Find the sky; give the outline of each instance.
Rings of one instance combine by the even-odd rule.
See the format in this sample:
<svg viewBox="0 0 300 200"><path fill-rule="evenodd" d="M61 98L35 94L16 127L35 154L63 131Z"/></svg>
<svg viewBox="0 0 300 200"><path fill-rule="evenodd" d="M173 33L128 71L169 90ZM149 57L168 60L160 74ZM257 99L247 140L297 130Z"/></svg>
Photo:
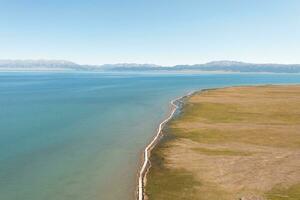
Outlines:
<svg viewBox="0 0 300 200"><path fill-rule="evenodd" d="M164 65L189 64L203 63L215 60L233 60L258 63L300 63L300 0L294 0L96 0L0 0L0 59L58 59L69 60L81 64L130 63L150 63Z"/></svg>

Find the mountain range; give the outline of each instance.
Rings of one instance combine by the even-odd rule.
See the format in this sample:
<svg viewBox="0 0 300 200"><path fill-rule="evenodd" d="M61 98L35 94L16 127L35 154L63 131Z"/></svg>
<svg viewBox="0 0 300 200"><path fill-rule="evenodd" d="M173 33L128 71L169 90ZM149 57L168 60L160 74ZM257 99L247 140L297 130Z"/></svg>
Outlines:
<svg viewBox="0 0 300 200"><path fill-rule="evenodd" d="M300 73L300 64L261 64L249 63L233 61L216 61L210 62L203 64L185 65L165 66L150 64L123 63L119 64L90 65L82 65L72 62L64 60L0 60L0 71L177 71L181 72L186 71L200 71L233 72L260 72L283 73Z"/></svg>

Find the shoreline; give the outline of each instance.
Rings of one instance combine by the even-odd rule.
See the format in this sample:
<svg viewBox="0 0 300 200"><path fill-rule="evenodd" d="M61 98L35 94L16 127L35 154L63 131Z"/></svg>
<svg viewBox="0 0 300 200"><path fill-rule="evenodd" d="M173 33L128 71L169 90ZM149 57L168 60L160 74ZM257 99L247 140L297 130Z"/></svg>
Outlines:
<svg viewBox="0 0 300 200"><path fill-rule="evenodd" d="M217 199L222 196L226 199L240 199L256 197L273 197L277 194L294 197L300 186L296 179L286 179L287 175L294 174L290 177L297 177L296 162L297 151L293 147L298 147L295 141L297 127L292 127L291 123L296 124L299 119L294 113L299 104L297 93L299 94L298 85L282 84L260 84L258 85L248 85L220 87L201 90L192 97L184 100L183 104L179 105L181 109L179 115L184 114L183 118L175 119L175 124L166 124L172 128L163 130L162 135L167 135L172 131L170 140L163 140L171 142L162 147L163 151L157 150L161 140L156 143L156 148L152 149L150 159L150 166L145 175L146 179L144 199L181 199L188 196L188 199L197 199L203 196L205 190L207 199ZM230 175L229 184L235 184L240 178L241 169L234 166L240 166L247 178L242 180L241 184L237 184L232 188L224 190L222 183L217 180L210 185L211 177L215 178L212 174L219 174L219 176ZM195 126L193 132L184 132L192 125L188 124L195 119L199 119L194 123L202 123L206 129ZM219 166L226 166L220 170L206 167L212 163L219 163ZM261 125L265 127L266 119L271 125L264 130L268 135L261 135ZM263 178L257 178L251 174L255 166ZM252 113L244 105L254 105L256 116L253 117ZM285 160L284 170L278 164L278 158ZM274 118L271 114L278 113L283 113L281 118ZM250 124L257 125L251 128L244 124L245 119ZM274 133L274 125L277 129L278 122L282 127ZM236 112L241 113L242 118L235 118ZM287 131L291 135L282 141L282 136L286 136ZM164 162L170 161L172 166L164 166ZM224 115L228 121L226 125L222 124L224 120ZM218 132L214 132L215 128L214 124L219 127ZM224 137L220 134L228 134L229 130L231 135ZM201 183L206 183L196 188L192 187ZM277 181L284 185L278 188ZM204 91L208 91L207 95L200 95ZM291 155L280 157L282 153ZM184 106L193 104L185 110ZM266 162L265 157L268 157L267 164L261 164ZM210 133L217 133L212 138ZM231 102L239 102L233 106ZM290 104L284 104L288 99ZM269 173L275 174L270 178ZM251 180L249 187L247 180ZM269 140L270 136L276 139ZM175 128L180 124L179 130ZM213 102L215 107L212 107L211 102ZM240 185L245 185L241 190ZM235 112L227 112L234 109ZM188 151L189 156L185 157ZM206 123L210 126L205 127Z"/></svg>
<svg viewBox="0 0 300 200"><path fill-rule="evenodd" d="M170 101L171 107L172 107L170 113L167 118L162 121L158 126L156 134L151 141L146 147L143 152L142 157L143 158L142 165L138 173L138 187L136 193L137 194L135 199L140 200L147 200L145 195L145 191L144 191L147 179L146 180L147 174L151 166L150 158L152 149L155 147L158 141L161 136L162 131L165 125L173 118L176 111L181 108L181 105L176 104L176 102L189 97L196 93L201 92L212 90L229 88L240 87L240 86L245 87L250 87L265 86L272 85L270 86L291 85L298 85L298 83L292 84L288 83L286 84L265 84L243 85L233 86L219 87L205 88L191 91L184 95Z"/></svg>
<svg viewBox="0 0 300 200"><path fill-rule="evenodd" d="M146 176L149 169L151 165L150 160L149 160L152 149L154 148L157 143L157 142L160 137L165 124L173 118L175 113L180 107L181 106L175 103L177 102L192 95L196 92L198 92L202 90L198 90L196 91L192 91L187 94L170 101L171 107L171 111L167 118L162 121L159 125L156 134L149 144L146 147L143 152L143 162L142 167L141 167L139 172L138 181L137 200L145 200L145 195L144 190L146 182Z"/></svg>

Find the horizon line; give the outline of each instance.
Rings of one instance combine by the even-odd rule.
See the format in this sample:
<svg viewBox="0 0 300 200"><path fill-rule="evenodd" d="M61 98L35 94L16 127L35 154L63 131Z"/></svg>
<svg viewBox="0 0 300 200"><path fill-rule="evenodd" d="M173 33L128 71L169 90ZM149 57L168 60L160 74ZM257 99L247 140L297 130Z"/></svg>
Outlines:
<svg viewBox="0 0 300 200"><path fill-rule="evenodd" d="M93 64L83 64L80 62L78 62L66 59L53 59L43 58L33 59L30 58L26 59L0 59L0 63L2 61L48 61L65 62L69 62L74 64L83 66L86 65L94 66L113 65L151 65L159 67L171 67L183 65L191 66L196 65L203 65L211 63L226 62L238 63L245 64L255 64L260 65L258 64L265 65L300 65L300 63L289 63L269 62L252 62L236 60L227 59L229 60L224 59L218 60L213 60L205 62L202 62L190 64L179 64L167 65L159 64L144 62L117 62L113 63Z"/></svg>

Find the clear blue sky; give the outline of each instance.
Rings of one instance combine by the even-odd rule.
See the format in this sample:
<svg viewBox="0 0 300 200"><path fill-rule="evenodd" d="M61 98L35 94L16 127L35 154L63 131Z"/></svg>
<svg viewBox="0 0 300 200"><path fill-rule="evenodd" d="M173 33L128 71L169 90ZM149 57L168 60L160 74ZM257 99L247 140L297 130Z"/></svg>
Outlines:
<svg viewBox="0 0 300 200"><path fill-rule="evenodd" d="M201 63L213 60L234 60L254 62L300 63L300 0L294 0L104 0L93 1L86 0L0 0L0 59L65 59L84 64L95 64L129 62L161 64L165 65Z"/></svg>

